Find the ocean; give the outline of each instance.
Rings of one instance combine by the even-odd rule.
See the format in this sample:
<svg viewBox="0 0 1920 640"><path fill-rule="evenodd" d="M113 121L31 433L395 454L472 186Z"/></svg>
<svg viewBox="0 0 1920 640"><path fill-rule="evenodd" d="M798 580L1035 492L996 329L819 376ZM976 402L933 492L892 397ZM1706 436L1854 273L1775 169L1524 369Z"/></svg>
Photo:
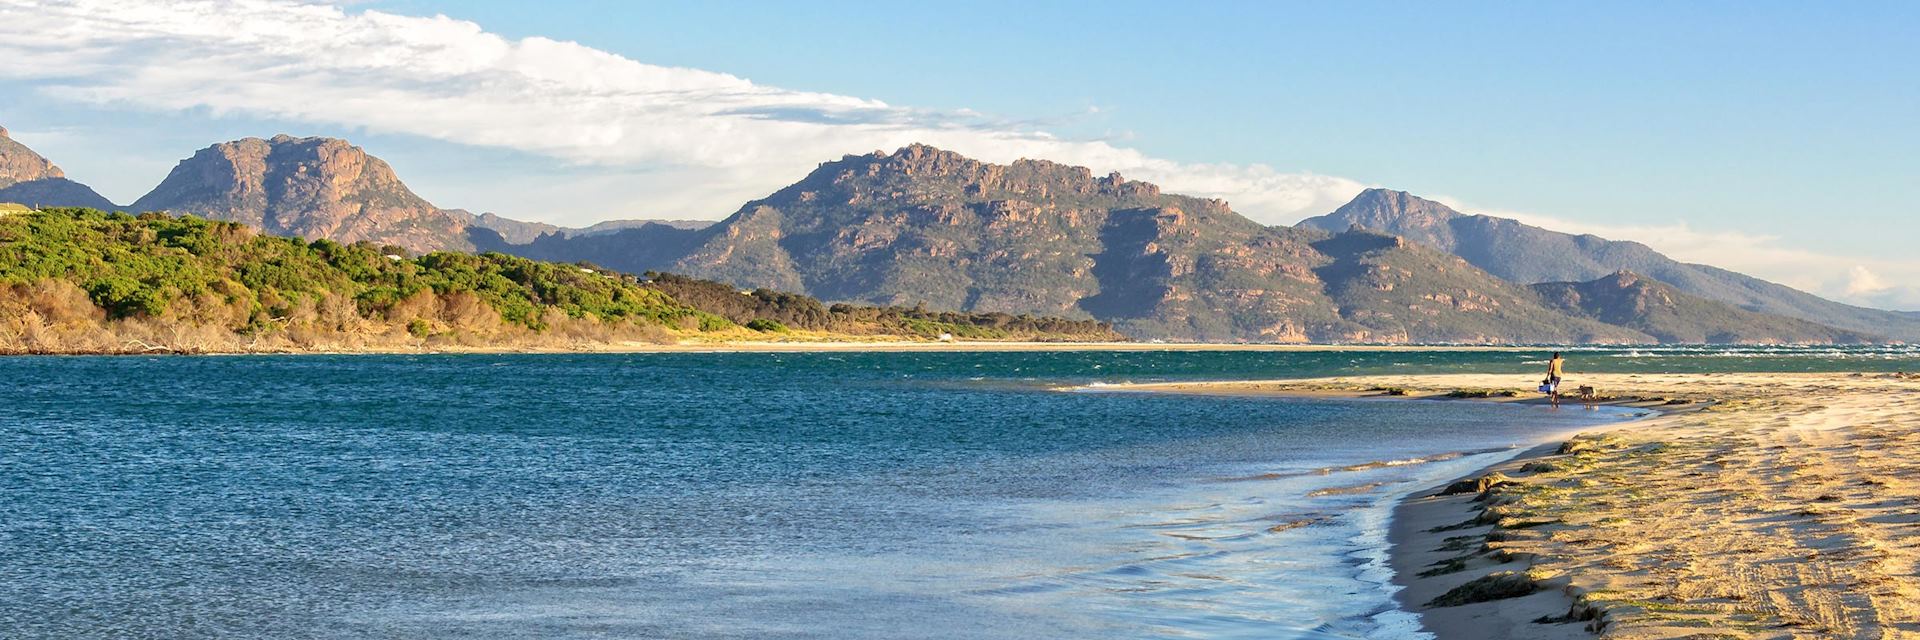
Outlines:
<svg viewBox="0 0 1920 640"><path fill-rule="evenodd" d="M1266 378L1383 372L1512 371L1525 387L1544 352L1106 352L144 357L14 357L0 362L0 634L8 638L1421 638L1414 619L1393 607L1384 557L1384 523L1399 497L1514 454L1513 444L1636 416L1636 412L1449 402L1235 398L1061 390L1067 386L1143 381ZM1570 371L1920 371L1920 355L1905 347L1845 349L1605 349L1570 351Z"/></svg>

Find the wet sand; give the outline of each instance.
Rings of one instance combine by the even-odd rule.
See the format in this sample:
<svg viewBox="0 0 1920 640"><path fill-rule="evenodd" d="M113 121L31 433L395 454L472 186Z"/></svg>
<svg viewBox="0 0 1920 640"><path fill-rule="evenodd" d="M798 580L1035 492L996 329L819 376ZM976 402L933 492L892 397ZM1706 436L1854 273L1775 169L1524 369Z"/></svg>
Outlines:
<svg viewBox="0 0 1920 640"><path fill-rule="evenodd" d="M1559 433L1517 458L1474 475L1451 496L1440 486L1416 492L1397 508L1390 539L1402 606L1421 614L1424 626L1443 640L1518 638L1920 638L1920 404L1920 379L1888 374L1569 375L1569 386L1592 385L1613 404L1660 409L1663 415L1571 437ZM1394 398L1437 398L1457 389L1525 390L1529 376L1473 375L1339 377L1314 380L1133 385L1121 388L1184 393L1318 395ZM1493 401L1540 402L1538 393L1525 392Z"/></svg>

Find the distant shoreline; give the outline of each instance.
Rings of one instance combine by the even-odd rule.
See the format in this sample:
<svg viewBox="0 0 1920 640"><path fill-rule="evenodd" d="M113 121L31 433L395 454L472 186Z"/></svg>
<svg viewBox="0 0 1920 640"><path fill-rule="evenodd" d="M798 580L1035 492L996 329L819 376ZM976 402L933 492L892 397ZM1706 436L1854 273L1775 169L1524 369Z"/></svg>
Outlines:
<svg viewBox="0 0 1920 640"><path fill-rule="evenodd" d="M178 351L162 348L99 352L5 352L0 357L35 355L91 356L230 355L395 355L484 354L706 353L721 352L763 353L848 352L1034 352L1057 351L1167 352L1217 351L1222 352L1371 352L1460 351L1480 352L1537 351L1543 347L1492 345L1395 345L1272 343L1043 342L1039 341L962 341L944 342L907 340L844 341L754 341L657 343L629 342L530 347L502 347L455 345L423 345L416 347L274 349L223 351Z"/></svg>
<svg viewBox="0 0 1920 640"><path fill-rule="evenodd" d="M1601 348L1671 349L1693 347L1743 348L1820 346L1816 345L1680 344L1635 345L1619 344L1545 345L1279 343L1248 343L985 340L938 341L912 338L861 340L803 338L788 340L692 340L674 343L636 341L486 345L447 343L400 345L325 345L309 347L274 346L256 349L178 349L130 341L125 349L99 350L30 351L0 349L0 356L243 355L347 355L703 353L726 352L759 353L845 352L1043 352L1047 351L1124 352L1531 352ZM1255 382L1161 383L1151 390L1196 393L1221 393L1228 385L1246 386ZM1290 393L1306 393L1296 388Z"/></svg>
<svg viewBox="0 0 1920 640"><path fill-rule="evenodd" d="M1607 404L1659 411L1660 415L1569 435L1552 433L1518 456L1442 486L1419 488L1400 501L1389 528L1390 560L1403 609L1420 614L1423 627L1443 640L1572 639L1604 631L1614 638L1692 637L1706 629L1728 638L1778 637L1783 629L1813 630L1825 637L1878 637L1920 618L1920 581L1909 570L1920 558L1920 489L1902 452L1920 449L1920 376L1901 374L1789 373L1708 373L1704 374L1583 374L1568 379L1616 397ZM1526 375L1443 374L1109 386L1118 390L1200 394L1441 399L1454 390L1512 390ZM1493 401L1540 403L1537 393Z"/></svg>

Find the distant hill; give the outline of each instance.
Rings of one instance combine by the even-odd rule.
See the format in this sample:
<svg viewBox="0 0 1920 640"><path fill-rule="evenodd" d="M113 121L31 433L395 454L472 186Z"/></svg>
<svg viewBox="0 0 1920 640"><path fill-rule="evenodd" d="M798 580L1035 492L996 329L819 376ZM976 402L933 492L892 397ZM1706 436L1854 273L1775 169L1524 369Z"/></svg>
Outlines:
<svg viewBox="0 0 1920 640"><path fill-rule="evenodd" d="M11 202L37 207L83 207L107 210L120 208L86 185L64 178L46 178L37 180L19 182L5 188L0 188L0 202Z"/></svg>
<svg viewBox="0 0 1920 640"><path fill-rule="evenodd" d="M699 229L715 224L713 220L672 220L626 219L602 221L586 227L564 227L547 223L524 221L505 217L489 212L475 215L465 210L444 210L471 228L490 230L503 241L513 244L529 244L544 235L556 234L562 237L579 237L605 234L652 224L658 224L681 229Z"/></svg>
<svg viewBox="0 0 1920 640"><path fill-rule="evenodd" d="M964 339L1119 340L1107 325L1091 321L824 304L809 297L768 290L741 292L728 285L663 274L644 278L576 265L542 262L498 254L434 253L414 258L393 254L370 242L351 244L269 236L242 224L156 214L133 216L82 208L0 214L0 352L220 351L478 347L554 347L630 341L662 342L684 338L765 339L801 329L818 337L851 336L937 337L945 332Z"/></svg>
<svg viewBox="0 0 1920 640"><path fill-rule="evenodd" d="M492 232L491 237L498 237L508 242L517 243L527 243L545 234L562 232L564 228L545 223L525 221L505 217L489 212L476 214L460 209L442 210L463 226L469 235L475 230L483 229Z"/></svg>
<svg viewBox="0 0 1920 640"><path fill-rule="evenodd" d="M699 230L715 225L717 220L683 219L619 219L599 222L586 227L572 228L561 228L566 235L577 237L599 235L617 232L626 229L637 228L649 225L658 225L685 230Z"/></svg>
<svg viewBox="0 0 1920 640"><path fill-rule="evenodd" d="M1570 317L1546 305L1527 287L1506 282L1472 267L1457 257L1414 245L1398 237L1353 230L1312 244L1316 249L1334 260L1316 270L1343 317L1378 327L1400 326L1403 333L1372 336L1374 342L1423 342L1422 335L1468 335L1484 337L1470 342L1639 343L1659 342L1658 338L1619 323L1596 318ZM1526 336L1530 339L1515 339L1510 336Z"/></svg>
<svg viewBox="0 0 1920 640"><path fill-rule="evenodd" d="M12 138L4 127L0 127L0 202L9 202L38 207L57 207L74 206L111 209L117 207L86 185L67 179L63 170L46 158Z"/></svg>
<svg viewBox="0 0 1920 640"><path fill-rule="evenodd" d="M280 134L270 139L248 138L209 146L177 165L160 185L131 205L134 210L185 213L257 227L274 234L345 242L366 241L395 245L415 251L471 248L461 222L413 193L396 176L387 163L342 140L327 138L298 138Z"/></svg>
<svg viewBox="0 0 1920 640"><path fill-rule="evenodd" d="M1818 324L1910 341L1920 340L1920 317L1834 302L1778 284L1715 267L1678 262L1640 243L1556 232L1504 218L1463 214L1439 203L1399 191L1369 189L1333 213L1301 221L1300 226L1340 232L1355 226L1401 236L1417 243L1455 254L1499 277L1518 283L1588 281L1625 269L1666 283L1685 293L1727 303L1746 310L1797 318Z"/></svg>
<svg viewBox="0 0 1920 640"><path fill-rule="evenodd" d="M1721 302L1687 294L1669 285L1626 271L1622 271L1588 282L1539 283L1532 286L1549 304L1574 315L1628 328L1653 336L1663 343L1857 343L1878 342L1879 338L1869 334L1830 327L1798 319L1749 311Z"/></svg>

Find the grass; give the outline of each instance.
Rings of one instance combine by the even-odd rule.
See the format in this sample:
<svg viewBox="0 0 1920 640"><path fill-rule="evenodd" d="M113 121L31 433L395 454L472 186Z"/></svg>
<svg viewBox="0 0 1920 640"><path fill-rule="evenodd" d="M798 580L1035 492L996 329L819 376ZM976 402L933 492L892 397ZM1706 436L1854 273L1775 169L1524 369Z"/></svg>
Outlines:
<svg viewBox="0 0 1920 640"><path fill-rule="evenodd" d="M1488 398L1505 397L1509 398L1520 397L1522 393L1515 390L1477 389L1455 389L1445 395L1451 398Z"/></svg>
<svg viewBox="0 0 1920 640"><path fill-rule="evenodd" d="M1532 594L1539 590L1539 585L1529 576L1510 571L1501 571L1475 579L1452 589L1425 604L1429 607L1448 607L1520 597Z"/></svg>

